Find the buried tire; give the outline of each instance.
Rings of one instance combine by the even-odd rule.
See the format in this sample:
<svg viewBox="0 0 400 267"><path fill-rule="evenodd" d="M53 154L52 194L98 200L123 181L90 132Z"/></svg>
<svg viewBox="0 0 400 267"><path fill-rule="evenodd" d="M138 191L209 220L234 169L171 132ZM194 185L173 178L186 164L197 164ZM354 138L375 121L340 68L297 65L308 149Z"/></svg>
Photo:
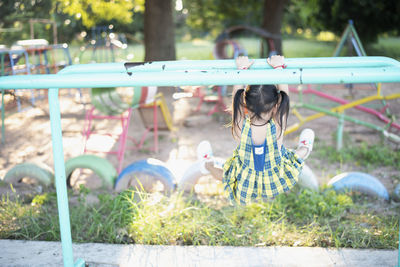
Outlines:
<svg viewBox="0 0 400 267"><path fill-rule="evenodd" d="M381 182L376 178L368 174L359 172L347 172L338 175L334 177L329 181L328 185L331 185L335 191L339 192L352 191L364 193L368 195L373 196L384 199L387 201L389 200L389 195L387 190Z"/></svg>
<svg viewBox="0 0 400 267"><path fill-rule="evenodd" d="M124 168L116 180L114 188L118 192L122 191L129 188L134 188L138 190L143 190L147 192L162 191L166 193L172 192L176 187L174 175L171 172L165 165L164 163L156 159L151 158L143 160L137 161Z"/></svg>
<svg viewBox="0 0 400 267"><path fill-rule="evenodd" d="M67 184L70 187L72 187L71 180L71 176L74 170L79 168L92 170L95 174L99 176L103 182L103 183L112 188L114 184L116 178L118 174L116 170L109 161L103 158L93 155L85 154L87 155L83 155L76 157L72 158L66 161L65 165Z"/></svg>
<svg viewBox="0 0 400 267"><path fill-rule="evenodd" d="M46 165L42 163L33 163L27 162L25 163L19 164L15 166L7 172L3 180L8 183L15 184L22 182L23 178L28 178L33 179L40 184L45 186L49 186L53 183L54 179L54 174L52 170Z"/></svg>

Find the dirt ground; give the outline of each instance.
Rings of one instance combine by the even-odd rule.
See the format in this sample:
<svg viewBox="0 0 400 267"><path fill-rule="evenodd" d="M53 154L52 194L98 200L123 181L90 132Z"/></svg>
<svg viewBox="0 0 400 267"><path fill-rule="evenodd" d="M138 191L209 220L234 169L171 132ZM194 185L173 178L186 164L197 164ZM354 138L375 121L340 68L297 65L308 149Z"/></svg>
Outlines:
<svg viewBox="0 0 400 267"><path fill-rule="evenodd" d="M139 159L156 158L166 163L170 168L178 180L189 166L196 161L196 147L203 140L209 140L213 148L214 155L223 158L228 158L237 144L232 137L230 129L224 126L229 120L229 115L221 113L208 116L207 114L214 104L205 102L198 113L194 111L199 100L198 98L182 98L174 101L172 94L178 91L174 88L160 88L166 99L177 131L173 132L165 131L160 133L158 153L149 151L153 143L152 137L147 138L144 149L140 151L129 149L125 153L124 167ZM6 102L6 127L5 144L0 144L0 178L4 177L7 171L17 164L25 162L42 162L53 168L53 161L47 98L37 100L36 107L29 107L29 101L25 97L23 103L26 110L22 112L16 112L15 102L11 96L7 95ZM86 109L90 107L90 101L88 89L82 89L82 98L75 89L61 91L60 96L64 150L65 160L82 154L83 141L82 134ZM322 185L334 176L341 172L354 171L365 171L364 166L348 163L344 164L340 163L329 164L314 154L307 160L307 164L314 172ZM337 128L338 122L337 118L326 116L305 124L300 129L307 127L314 130L317 138L315 143L314 151L323 143L335 145L334 134ZM346 137L353 143L359 143L365 141L370 144L379 142L381 138L378 132L360 125L346 122L344 128ZM392 167L379 167L368 172L379 178L391 193L395 180L400 178L399 170ZM138 112L134 111L129 130L130 137L139 138L144 131L144 127ZM332 95L349 99L352 93L343 85L325 85L320 89ZM115 149L117 144L108 137L97 137L88 145L105 150ZM345 114L381 126L385 126L377 117L352 109ZM110 132L118 132L120 125L117 121L96 121L95 129ZM371 85L356 85L352 91L356 99L373 94L375 90ZM300 130L286 136L284 143L286 147L295 148L297 144ZM400 92L400 84L383 84L382 90L384 95ZM390 101L390 110L399 119L400 111L400 99ZM116 168L117 164L116 156L109 154L97 154L107 158ZM303 117L316 113L310 110L298 109ZM314 102L326 107L330 104L315 97ZM292 113L287 124L290 125L298 121ZM298 102L298 94L291 94L291 103ZM395 149L399 149L399 144L387 141ZM8 192L8 186L2 184L2 193ZM312 97L308 95L303 98L310 102ZM230 99L226 96L225 102L229 107ZM380 102L376 101L372 105L379 106ZM88 185L93 182L82 181Z"/></svg>

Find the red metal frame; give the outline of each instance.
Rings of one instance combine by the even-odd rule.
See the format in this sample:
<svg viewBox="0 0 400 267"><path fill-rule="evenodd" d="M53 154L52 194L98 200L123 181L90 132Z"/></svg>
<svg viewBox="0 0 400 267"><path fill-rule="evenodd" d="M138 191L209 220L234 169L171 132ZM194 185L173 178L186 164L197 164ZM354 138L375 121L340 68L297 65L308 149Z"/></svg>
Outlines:
<svg viewBox="0 0 400 267"><path fill-rule="evenodd" d="M119 174L122 170L125 152L127 148L126 144L128 139L133 142L135 146L128 149L137 150L142 149L149 132L151 131L151 127L146 127L146 128L139 141L133 138L128 136L128 132L131 118L132 116L133 108L129 108L127 111L122 114L118 115L94 115L95 107L93 107L86 111L85 117L84 128L83 132L84 144L83 153L92 152L99 152L99 151L87 149L87 144L88 140L92 134L97 132L91 130L93 121L95 119L104 119L121 120L121 133L119 134L101 133L104 135L110 136L112 137L117 136L118 144L117 150L109 151L102 153L111 154L117 154L118 164L117 170ZM154 146L150 150L154 151L158 154L158 121L157 106L156 99L154 99L153 106L153 126ZM145 101L147 97L141 97L141 102ZM143 95L147 95L146 90L143 90ZM144 104L140 104L139 107L144 107Z"/></svg>

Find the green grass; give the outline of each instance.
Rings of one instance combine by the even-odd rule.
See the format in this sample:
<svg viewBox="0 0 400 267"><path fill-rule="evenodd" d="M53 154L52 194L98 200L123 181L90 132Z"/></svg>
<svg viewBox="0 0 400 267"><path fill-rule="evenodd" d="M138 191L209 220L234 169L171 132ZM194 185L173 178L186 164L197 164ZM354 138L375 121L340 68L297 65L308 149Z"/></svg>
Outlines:
<svg viewBox="0 0 400 267"><path fill-rule="evenodd" d="M81 190L77 203L70 206L70 211L73 242L134 243L145 244L180 245L221 245L244 246L267 246L271 245L288 246L309 246L394 249L398 246L399 208L389 204L356 198L327 189L320 193L304 190L295 189L291 193L282 195L267 203L256 203L246 206L230 206L223 198L213 197L204 202L192 196L186 196L176 193L169 196L140 194L132 191L126 191L118 195L99 195L99 204L88 205L85 200L87 191ZM0 238L38 240L59 240L59 228L55 197L55 192L36 196L31 202L25 202L21 199L13 201L4 196L0 203ZM371 208L371 201L377 208Z"/></svg>
<svg viewBox="0 0 400 267"><path fill-rule="evenodd" d="M367 168L372 168L382 166L391 166L399 170L400 170L400 150L395 150L388 146L382 143L372 144L368 144L364 142L358 145L353 145L345 140L345 145L339 152L333 147L325 144L321 144L315 149L315 153L319 156L317 157L325 159L330 163L340 162L341 163L352 163L358 166L363 166Z"/></svg>
<svg viewBox="0 0 400 267"><path fill-rule="evenodd" d="M329 57L333 55L337 42L325 41L320 41L313 39L309 39L297 37L284 37L283 42L283 54L287 57ZM176 53L177 59L186 59L199 60L214 59L213 54L214 44L213 40L204 40L197 39L190 41L182 41L176 43ZM396 37L381 37L378 43L366 47L367 54L373 56L388 56L396 59L400 59L400 38ZM129 45L126 51L115 49L117 61L144 61L144 46L139 44ZM250 58L260 58L260 39L254 38L241 38L237 40L246 48ZM80 63L87 63L91 61L92 54L92 50L88 49L82 54ZM69 49L75 63L74 58L79 58L81 53L78 45L71 45ZM104 51L98 57L106 58ZM228 49L228 54L233 54Z"/></svg>

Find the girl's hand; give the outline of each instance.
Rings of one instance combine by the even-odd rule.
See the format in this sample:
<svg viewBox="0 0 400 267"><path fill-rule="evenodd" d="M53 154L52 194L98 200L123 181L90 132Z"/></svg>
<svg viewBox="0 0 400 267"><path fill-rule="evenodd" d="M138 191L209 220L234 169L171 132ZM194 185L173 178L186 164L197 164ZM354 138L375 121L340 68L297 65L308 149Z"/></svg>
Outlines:
<svg viewBox="0 0 400 267"><path fill-rule="evenodd" d="M238 56L235 60L236 65L238 69L249 69L254 62L254 60L250 62L247 56Z"/></svg>
<svg viewBox="0 0 400 267"><path fill-rule="evenodd" d="M276 68L280 68L278 67L284 68L284 56L276 55L269 57L268 59L267 57L267 62L271 67Z"/></svg>

